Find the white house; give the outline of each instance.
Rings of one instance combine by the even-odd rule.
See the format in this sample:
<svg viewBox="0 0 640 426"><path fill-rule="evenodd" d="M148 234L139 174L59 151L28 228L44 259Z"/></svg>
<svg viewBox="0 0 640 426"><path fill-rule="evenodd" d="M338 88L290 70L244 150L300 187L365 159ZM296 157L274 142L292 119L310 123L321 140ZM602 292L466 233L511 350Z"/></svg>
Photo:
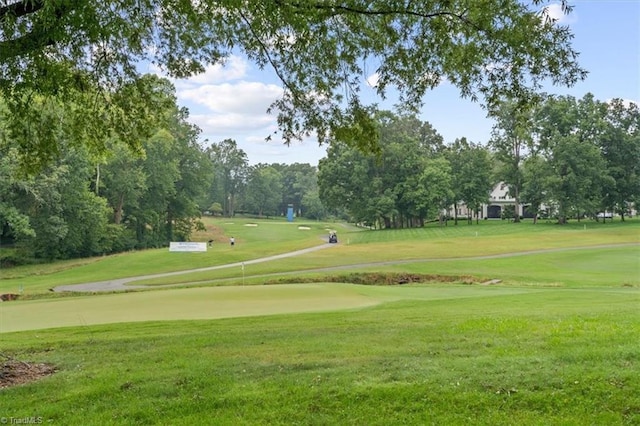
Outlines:
<svg viewBox="0 0 640 426"><path fill-rule="evenodd" d="M516 199L508 194L508 186L503 182L498 182L493 188L489 195L489 200L488 204L483 204L481 210L479 219L501 219L506 206L514 206ZM464 203L458 206L457 218L465 218L474 217L475 212L470 211ZM525 218L533 218L534 214L527 209L530 205L526 203L520 203L518 210L519 216ZM630 205L625 216L630 217L636 216L639 213ZM453 206L445 213L450 217L454 217L454 209ZM549 205L541 205L540 208L542 211L549 210ZM603 213L599 213L601 216Z"/></svg>
<svg viewBox="0 0 640 426"><path fill-rule="evenodd" d="M489 200L488 204L483 204L480 213L480 219L488 218L489 219L497 219L502 218L502 214L506 206L514 206L516 199L508 194L508 186L503 182L495 184L489 195ZM470 217L474 214L466 205L463 204L458 206L458 218L465 218ZM525 204L521 204L518 210L518 214L522 217L533 217L533 215L525 209L529 206ZM453 217L455 213L452 206L447 213L451 217Z"/></svg>
<svg viewBox="0 0 640 426"><path fill-rule="evenodd" d="M482 218L501 218L505 207L508 206L514 206L516 199L508 194L508 187L503 181L494 186L489 196L489 204L483 205L482 212ZM528 205L521 203L518 208L517 214L522 217L533 217L533 213L528 212L527 209Z"/></svg>

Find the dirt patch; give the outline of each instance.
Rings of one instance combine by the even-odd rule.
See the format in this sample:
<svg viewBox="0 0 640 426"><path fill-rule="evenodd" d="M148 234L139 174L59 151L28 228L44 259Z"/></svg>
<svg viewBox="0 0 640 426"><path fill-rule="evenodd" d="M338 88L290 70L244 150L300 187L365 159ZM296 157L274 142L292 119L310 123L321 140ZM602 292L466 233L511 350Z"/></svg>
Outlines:
<svg viewBox="0 0 640 426"><path fill-rule="evenodd" d="M0 301L12 301L17 300L19 296L18 294L8 293L6 294L0 294Z"/></svg>
<svg viewBox="0 0 640 426"><path fill-rule="evenodd" d="M50 364L42 363L31 363L22 361L7 357L5 357L5 360L0 369L0 389L7 388L14 386L33 382L45 377L52 375L56 372L56 368Z"/></svg>
<svg viewBox="0 0 640 426"><path fill-rule="evenodd" d="M265 284L307 283L320 282L337 282L368 285L398 285L416 283L451 283L474 284L482 282L484 280L471 276L455 276L402 273L352 273L348 274L330 275L317 277L295 278L284 277L276 280L266 281Z"/></svg>

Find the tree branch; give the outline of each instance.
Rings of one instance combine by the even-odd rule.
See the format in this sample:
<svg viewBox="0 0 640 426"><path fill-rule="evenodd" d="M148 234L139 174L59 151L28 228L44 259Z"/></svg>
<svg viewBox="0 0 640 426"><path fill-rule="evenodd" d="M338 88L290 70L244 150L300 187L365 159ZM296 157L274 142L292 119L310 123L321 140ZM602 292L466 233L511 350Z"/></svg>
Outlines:
<svg viewBox="0 0 640 426"><path fill-rule="evenodd" d="M19 37L0 42L0 63L18 57L40 50L45 47L53 45L59 41L55 35L55 27L39 25L34 25L33 29L29 32ZM6 6L0 10L0 19L1 19L14 11L23 12L21 16L36 12L42 8L45 3L41 0L36 0L32 1L24 0L20 3L16 3ZM74 6L69 4L64 4L55 6L54 13L56 20L59 20L71 11L74 10Z"/></svg>
<svg viewBox="0 0 640 426"><path fill-rule="evenodd" d="M15 39L11 39L0 43L0 63L4 62L4 61L25 55L56 43L54 38L49 36L48 32L40 29L34 29L33 31Z"/></svg>
<svg viewBox="0 0 640 426"><path fill-rule="evenodd" d="M293 94L296 92L296 89L292 86L281 72L276 63L270 55L269 50L265 44L255 32L249 20L243 12L239 11L241 17L249 29L251 33L254 38L259 44L261 48L264 53L266 58L271 65L274 71L278 77L288 90Z"/></svg>
<svg viewBox="0 0 640 426"><path fill-rule="evenodd" d="M332 16L339 15L343 13L350 13L355 14L376 16L395 15L407 15L427 19L443 16L449 16L457 19L474 28L479 31L485 30L465 18L464 13L460 14L448 11L443 11L428 13L423 13L413 10L409 7L402 9L388 9L384 10L364 9L341 5L336 5L321 3L314 3L314 4L294 2L288 3L284 0L277 0L277 3L283 6L287 5L294 8L301 9L307 9L312 8L319 10L330 11Z"/></svg>
<svg viewBox="0 0 640 426"><path fill-rule="evenodd" d="M39 10L44 7L44 0L24 0L17 2L0 7L0 20L4 19L8 16L19 17L27 15L35 12Z"/></svg>

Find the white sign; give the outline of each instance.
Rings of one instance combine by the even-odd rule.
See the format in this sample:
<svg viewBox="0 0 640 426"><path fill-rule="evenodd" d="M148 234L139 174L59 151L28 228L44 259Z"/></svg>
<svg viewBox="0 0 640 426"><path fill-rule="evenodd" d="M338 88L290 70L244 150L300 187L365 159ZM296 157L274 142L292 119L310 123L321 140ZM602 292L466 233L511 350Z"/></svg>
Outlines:
<svg viewBox="0 0 640 426"><path fill-rule="evenodd" d="M207 252L207 244L204 242L170 242L170 246L169 251L172 252Z"/></svg>

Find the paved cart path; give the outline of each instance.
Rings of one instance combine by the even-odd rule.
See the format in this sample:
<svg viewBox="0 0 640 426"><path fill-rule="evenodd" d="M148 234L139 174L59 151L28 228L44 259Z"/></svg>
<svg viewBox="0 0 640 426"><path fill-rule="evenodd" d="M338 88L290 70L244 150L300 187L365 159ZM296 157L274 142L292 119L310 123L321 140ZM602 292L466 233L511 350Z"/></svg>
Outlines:
<svg viewBox="0 0 640 426"><path fill-rule="evenodd" d="M182 275L190 273L237 267L269 261L300 255L336 246L335 244L329 244L327 243L313 247L271 256L227 264L201 268L185 270L141 276L130 277L97 282L93 282L81 284L66 285L54 287L53 290L57 292L64 292L68 291L77 292L105 292L160 287L162 286L126 285L131 282L170 276Z"/></svg>

